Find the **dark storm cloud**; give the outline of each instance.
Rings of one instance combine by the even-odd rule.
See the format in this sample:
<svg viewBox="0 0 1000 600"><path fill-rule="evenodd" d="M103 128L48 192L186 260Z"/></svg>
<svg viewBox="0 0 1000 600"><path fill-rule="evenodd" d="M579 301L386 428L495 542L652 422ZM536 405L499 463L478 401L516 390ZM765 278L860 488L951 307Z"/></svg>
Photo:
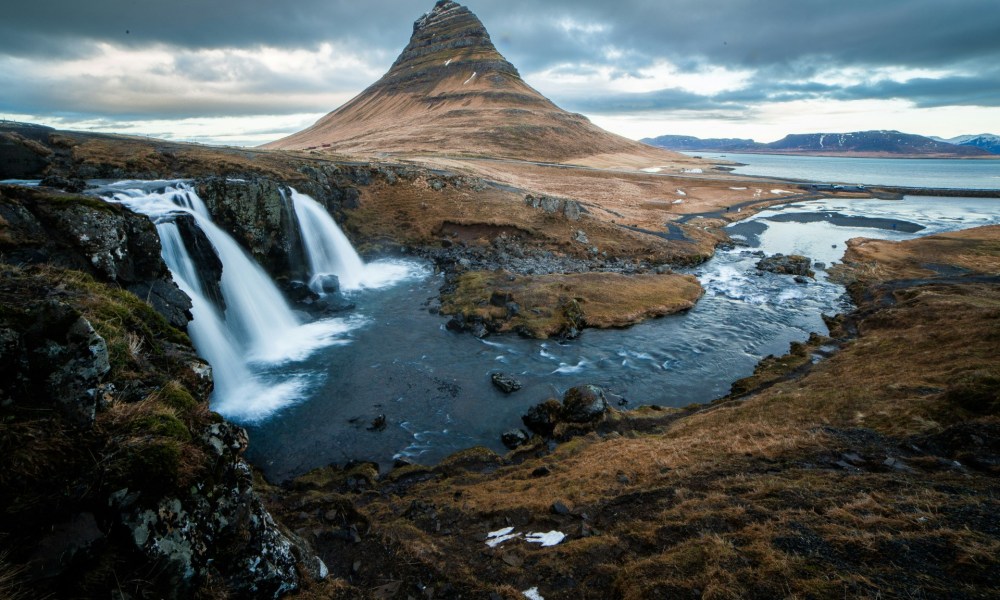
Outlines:
<svg viewBox="0 0 1000 600"><path fill-rule="evenodd" d="M835 63L896 64L936 67L1000 54L1000 3L993 0L772 0L620 0L469 0L466 4L481 17L497 43L529 71L560 60L592 57L606 43L652 56L679 58L701 57L715 64L756 67L794 63L804 56L822 56ZM125 0L37 0L7 3L0 21L0 53L23 54L78 51L81 41L94 40L137 45L160 43L195 48L268 45L304 48L330 39L347 40L396 53L407 40L413 20L434 6L431 0L296 0L284 3L267 0L176 0L172 2ZM600 33L566 31L558 26L560 20L605 27Z"/></svg>
<svg viewBox="0 0 1000 600"><path fill-rule="evenodd" d="M674 89L583 99L551 92L556 100L572 109L595 112L652 111L667 108L699 110L737 109L753 103L826 97L840 99L907 98L921 106L964 105L997 106L996 65L1000 63L1000 0L634 0L467 0L466 4L483 20L497 46L525 75L554 69L581 74L598 67L634 74L663 59L690 73L712 65L756 73L747 88L707 97ZM0 55L42 61L91 55L102 42L125 48L167 47L177 54L174 70L187 81L242 80L255 99L234 100L233 111L284 112L331 109L301 100L267 107L266 91L283 90L304 95L331 92L358 92L371 82L340 75L323 80L274 72L255 64L233 64L230 72L189 53L203 49L276 47L290 49L314 49L326 41L363 57L375 69L386 69L409 38L413 21L433 6L433 0L176 0L168 3L145 0L34 0L7 3L0 19ZM0 73L6 91L0 95L0 110L38 113L77 97L98 114L113 114L96 99L87 103L87 90L55 89L52 82L31 80L30 73ZM873 70L882 68L935 69L952 72L946 79L825 85L807 81L836 69ZM184 110L153 101L146 116L171 116ZM187 109L215 114L225 107L194 102Z"/></svg>

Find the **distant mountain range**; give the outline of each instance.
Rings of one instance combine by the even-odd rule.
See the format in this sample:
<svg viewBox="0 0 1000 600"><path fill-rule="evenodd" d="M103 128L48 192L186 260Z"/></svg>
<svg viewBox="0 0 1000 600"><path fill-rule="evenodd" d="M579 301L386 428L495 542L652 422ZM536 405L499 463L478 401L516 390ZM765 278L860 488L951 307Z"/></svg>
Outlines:
<svg viewBox="0 0 1000 600"><path fill-rule="evenodd" d="M702 139L690 136L667 135L643 139L644 143L671 150L687 151L733 152L830 156L881 157L955 157L959 158L988 157L995 154L1000 155L1000 136L988 134L961 136L948 140L903 133L896 131L880 130L848 133L791 134L780 140L769 143L760 143L750 139L728 138Z"/></svg>
<svg viewBox="0 0 1000 600"><path fill-rule="evenodd" d="M963 135L948 139L931 136L934 140L957 145L978 147L994 154L1000 154L1000 136L992 134L978 134L976 135Z"/></svg>

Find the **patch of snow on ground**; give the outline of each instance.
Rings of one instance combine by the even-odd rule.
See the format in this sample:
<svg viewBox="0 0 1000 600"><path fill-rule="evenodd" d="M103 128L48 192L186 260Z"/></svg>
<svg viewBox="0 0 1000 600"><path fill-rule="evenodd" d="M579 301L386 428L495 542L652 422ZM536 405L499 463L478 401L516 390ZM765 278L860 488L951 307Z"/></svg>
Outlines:
<svg viewBox="0 0 1000 600"><path fill-rule="evenodd" d="M793 194L794 192L786 190L778 189L772 189L770 194L778 195Z"/></svg>
<svg viewBox="0 0 1000 600"><path fill-rule="evenodd" d="M493 548L507 541L520 537L521 534L513 533L514 527L508 527L496 531L490 532L487 535L486 545Z"/></svg>
<svg viewBox="0 0 1000 600"><path fill-rule="evenodd" d="M699 168L694 168L692 169L684 169L683 171L684 173L695 174L701 174L705 171Z"/></svg>
<svg viewBox="0 0 1000 600"><path fill-rule="evenodd" d="M685 201L682 199L677 199L673 201L672 204L681 204Z"/></svg>
<svg viewBox="0 0 1000 600"><path fill-rule="evenodd" d="M449 59L443 64L446 66L450 65L453 59Z"/></svg>
<svg viewBox="0 0 1000 600"><path fill-rule="evenodd" d="M477 72L473 72L473 74L462 84L465 85L471 82L477 76Z"/></svg>
<svg viewBox="0 0 1000 600"><path fill-rule="evenodd" d="M526 536L526 541L530 543L539 543L543 547L547 547L556 545L562 542L566 536L564 533L557 531L550 531L546 533L531 533Z"/></svg>
<svg viewBox="0 0 1000 600"><path fill-rule="evenodd" d="M677 194L681 196L685 196L688 194L682 190L677 188L676 193Z"/></svg>
<svg viewBox="0 0 1000 600"><path fill-rule="evenodd" d="M647 167L649 168L644 168L640 170L644 172L647 173L658 173L662 171L662 167Z"/></svg>
<svg viewBox="0 0 1000 600"><path fill-rule="evenodd" d="M540 594L537 587L534 587L529 589L522 592L524 597L530 600L545 600Z"/></svg>
<svg viewBox="0 0 1000 600"><path fill-rule="evenodd" d="M738 191L743 191L748 189L745 187L730 187L731 190Z"/></svg>

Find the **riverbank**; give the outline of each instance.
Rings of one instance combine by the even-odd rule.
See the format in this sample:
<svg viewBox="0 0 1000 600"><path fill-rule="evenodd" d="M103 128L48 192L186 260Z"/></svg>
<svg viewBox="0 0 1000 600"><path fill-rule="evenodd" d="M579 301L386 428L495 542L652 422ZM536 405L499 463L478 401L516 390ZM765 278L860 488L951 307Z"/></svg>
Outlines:
<svg viewBox="0 0 1000 600"><path fill-rule="evenodd" d="M974 597L995 592L1000 534L993 526L1000 450L997 446L998 375L992 362L998 347L998 226L962 232L960 245L941 242L937 236L898 244L879 242L880 253L850 253L840 275L849 281L859 309L832 322L831 338L794 347L790 356L764 364L754 380L737 383L738 394L705 406L673 411L644 410L609 414L596 425L566 428L554 446L542 439L503 458L484 450L468 450L432 469L405 465L379 479L369 466L319 470L271 492L271 507L293 528L311 537L338 579L306 591L303 597L353 597L365 590L388 596L434 592L434 597L489 595L513 599L532 587L545 598L639 598L692 592L722 597L795 595L868 597L896 593ZM929 274L918 281L895 279L912 275L882 260L882 255L919 257L930 244L939 264L963 269L968 279ZM559 543L547 548L522 537L532 532L558 532ZM511 536L502 542L487 535L502 530Z"/></svg>

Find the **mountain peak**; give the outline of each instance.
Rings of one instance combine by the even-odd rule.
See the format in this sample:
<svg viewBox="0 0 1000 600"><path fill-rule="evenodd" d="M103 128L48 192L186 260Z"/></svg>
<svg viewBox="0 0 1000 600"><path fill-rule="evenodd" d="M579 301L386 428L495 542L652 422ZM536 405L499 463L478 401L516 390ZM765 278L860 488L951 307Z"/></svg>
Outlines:
<svg viewBox="0 0 1000 600"><path fill-rule="evenodd" d="M404 83L408 85L433 82L461 70L476 74L477 78L500 74L501 79L505 77L520 78L517 69L504 58L494 46L487 30L479 18L467 8L451 0L440 0L431 12L425 14L414 22L412 35L409 43L377 85L390 86ZM503 83L498 79L493 83Z"/></svg>
<svg viewBox="0 0 1000 600"><path fill-rule="evenodd" d="M431 11L415 21L410 41L384 76L356 97L302 131L264 146L271 148L297 149L366 155L403 154L440 154L484 156L547 161L564 161L588 156L621 154L663 161L672 158L665 152L601 130L583 116L564 111L524 81L515 67L498 52L481 20L467 8L451 0L439 0Z"/></svg>

